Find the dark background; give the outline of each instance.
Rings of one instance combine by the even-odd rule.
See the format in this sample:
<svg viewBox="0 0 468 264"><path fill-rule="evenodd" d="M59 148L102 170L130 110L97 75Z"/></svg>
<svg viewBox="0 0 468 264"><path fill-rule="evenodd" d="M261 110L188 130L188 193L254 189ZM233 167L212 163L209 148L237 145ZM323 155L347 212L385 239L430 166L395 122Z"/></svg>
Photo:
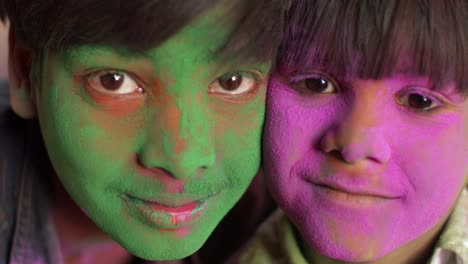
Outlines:
<svg viewBox="0 0 468 264"><path fill-rule="evenodd" d="M0 24L0 79L6 79L7 77L7 31L6 26L1 23Z"/></svg>

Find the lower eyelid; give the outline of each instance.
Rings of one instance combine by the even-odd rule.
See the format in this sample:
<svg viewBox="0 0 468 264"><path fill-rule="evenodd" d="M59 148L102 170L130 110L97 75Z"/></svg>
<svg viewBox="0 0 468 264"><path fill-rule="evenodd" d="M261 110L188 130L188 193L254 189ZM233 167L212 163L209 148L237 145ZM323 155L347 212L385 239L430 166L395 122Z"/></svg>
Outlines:
<svg viewBox="0 0 468 264"><path fill-rule="evenodd" d="M400 97L398 100L397 98L397 104L406 109L407 109L412 112L422 114L427 114L432 113L442 107L443 107L443 104L438 102L438 101L431 99L433 98L428 97L435 105L428 108L421 109L413 107L408 104L408 102L403 102L401 101L403 100L399 99L404 97Z"/></svg>
<svg viewBox="0 0 468 264"><path fill-rule="evenodd" d="M258 93L259 89L263 84L263 82L260 82L254 81L254 85L252 88L245 92L240 94L227 94L225 93L209 92L216 97L229 102L234 103L243 103L248 102L254 99Z"/></svg>

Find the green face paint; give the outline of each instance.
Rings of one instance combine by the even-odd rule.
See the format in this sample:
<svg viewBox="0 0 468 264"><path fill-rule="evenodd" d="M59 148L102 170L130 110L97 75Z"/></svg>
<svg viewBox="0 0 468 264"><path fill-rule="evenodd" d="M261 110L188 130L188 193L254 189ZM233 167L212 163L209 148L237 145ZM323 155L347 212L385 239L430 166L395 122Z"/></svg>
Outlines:
<svg viewBox="0 0 468 264"><path fill-rule="evenodd" d="M38 113L44 140L56 173L74 200L82 207L98 226L131 252L142 258L158 260L182 258L195 252L205 241L219 222L241 196L259 168L261 127L263 123L267 65L237 62L226 63L214 57L213 52L226 42L231 29L215 21L223 14L212 10L208 16L202 16L160 45L146 52L137 55L107 46L80 46L58 54L44 53L42 86L37 92Z"/></svg>

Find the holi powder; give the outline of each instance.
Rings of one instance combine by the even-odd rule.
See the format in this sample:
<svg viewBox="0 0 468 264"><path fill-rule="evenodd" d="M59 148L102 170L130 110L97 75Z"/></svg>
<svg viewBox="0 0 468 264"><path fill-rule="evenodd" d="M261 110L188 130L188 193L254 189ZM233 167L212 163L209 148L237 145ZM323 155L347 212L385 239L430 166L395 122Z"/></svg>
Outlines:
<svg viewBox="0 0 468 264"><path fill-rule="evenodd" d="M136 160L138 167L138 173L143 176L153 179L161 183L162 186L164 186L165 192L173 194L179 194L185 192L184 185L186 181L184 178L180 179L176 178L167 171L161 168L156 167L150 168L146 168L141 162L140 158L136 154L132 160Z"/></svg>
<svg viewBox="0 0 468 264"><path fill-rule="evenodd" d="M468 104L446 104L431 112L416 111L396 100L396 96L403 98L408 93L429 93L428 89L408 90L408 84L418 83L418 79L401 77L378 80L357 80L350 82L348 87L352 92L341 91L333 94L304 94L299 92L282 77L274 75L270 84L267 105L268 109L264 133L264 166L268 185L275 199L297 228L307 250L329 258L347 261L374 261L397 251L409 258L413 253L410 249L431 241L443 225L466 181L468 132L462 122L468 114Z"/></svg>
<svg viewBox="0 0 468 264"><path fill-rule="evenodd" d="M224 216L240 198L259 169L261 152L260 145L265 106L266 81L270 63L249 64L240 68L222 67L223 61L207 55L227 41L230 29L202 21L180 31L161 45L143 54L127 56L110 46L78 46L58 54L46 54L47 60L44 67L44 78L38 100L38 113L46 147L55 170L66 190L78 205L95 224L130 252L142 258L162 260L183 258L198 250ZM128 95L111 96L89 86L87 72L123 71L142 84L146 92ZM226 73L253 70L260 73L249 95L227 98L209 92L209 86ZM203 20L213 17L203 16Z"/></svg>

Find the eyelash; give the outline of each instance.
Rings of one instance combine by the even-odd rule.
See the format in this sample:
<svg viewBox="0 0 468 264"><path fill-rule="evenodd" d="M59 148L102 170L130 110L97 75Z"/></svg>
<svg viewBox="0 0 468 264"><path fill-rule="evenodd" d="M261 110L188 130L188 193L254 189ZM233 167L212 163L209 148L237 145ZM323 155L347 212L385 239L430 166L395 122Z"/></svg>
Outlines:
<svg viewBox="0 0 468 264"><path fill-rule="evenodd" d="M421 89L413 88L409 88L397 93L397 97L396 99L397 103L417 113L431 113L437 110L444 105L443 101L441 100L436 96L431 93L429 93L426 91L421 91ZM404 105L400 103L401 99L409 96L413 94L416 94L424 97L432 101L432 103L436 105L435 106L428 109L419 109L412 107L408 105Z"/></svg>
<svg viewBox="0 0 468 264"><path fill-rule="evenodd" d="M339 93L342 89L341 88L342 85L337 84L339 83L343 83L344 82L339 82L334 78L333 77L323 73L317 72L313 72L309 73L301 74L296 74L292 76L289 80L289 85L299 92L305 92L299 90L307 90L306 93L321 94L327 95ZM309 79L322 79L326 80L329 84L333 86L333 88L337 90L331 93L319 93L311 91L311 90L304 87L300 87L301 83L306 81Z"/></svg>
<svg viewBox="0 0 468 264"><path fill-rule="evenodd" d="M331 95L336 94L341 92L343 87L347 87L346 82L340 82L346 85L338 85L338 81L334 78L322 73L314 73L301 74L297 74L289 79L289 84L294 89L299 92L304 92L300 90L308 90L305 92L321 95ZM443 101L437 96L417 88L412 87L404 89L396 94L396 102L400 105L413 111L419 113L429 113L433 112L437 110L444 105ZM322 79L326 80L329 84L333 86L336 91L327 93L314 92L309 89L300 86L298 85L305 81L308 79ZM402 100L414 94L415 94L426 98L431 101L431 105L435 103L435 106L430 108L424 109L420 109L413 107L407 103L403 103Z"/></svg>
<svg viewBox="0 0 468 264"><path fill-rule="evenodd" d="M107 74L118 74L126 76L130 78L137 85L139 89L135 94L146 94L146 84L143 82L134 73L123 70L117 69L112 69L106 68L104 69L92 69L88 70L83 74L81 78L84 83L84 85L89 92L92 90L93 93L102 93L94 89L90 88L90 81L94 78L99 76L103 76ZM117 97L121 97L123 95L116 93L117 94L110 93L106 93L105 96ZM135 93L130 93L133 94ZM128 95L130 94L125 94Z"/></svg>
<svg viewBox="0 0 468 264"><path fill-rule="evenodd" d="M108 97L121 98L122 96L121 94L103 93L91 87L90 80L99 76L116 73L130 77L142 90L142 91L136 93L140 95L146 93L146 84L139 79L136 75L130 72L124 70L104 68L105 69L90 69L86 70L82 75L76 76L80 79L87 91L87 93L98 97ZM252 70L248 71L228 72L225 75L232 73L240 73L243 77L252 79L254 83L253 87L246 92L238 95L218 94L210 91L208 86L208 92L211 93L220 98L227 101L235 102L235 103L244 101L244 99L247 100L257 94L258 91L263 82L262 73L256 70ZM218 81L221 76L216 79L212 82ZM127 96L130 94L124 94Z"/></svg>

